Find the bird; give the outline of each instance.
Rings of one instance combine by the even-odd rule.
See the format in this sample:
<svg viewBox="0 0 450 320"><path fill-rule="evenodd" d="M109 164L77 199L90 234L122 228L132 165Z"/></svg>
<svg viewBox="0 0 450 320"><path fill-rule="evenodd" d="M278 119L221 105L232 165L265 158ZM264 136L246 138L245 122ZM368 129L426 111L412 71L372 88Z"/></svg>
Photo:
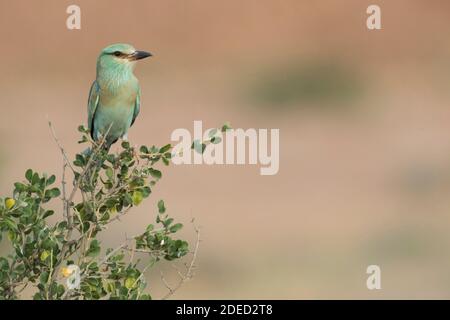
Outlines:
<svg viewBox="0 0 450 320"><path fill-rule="evenodd" d="M134 123L140 111L141 97L141 92L139 82L133 72L137 61L152 56L150 52L136 50L131 44L117 43L105 47L100 53L97 59L96 72L96 79L92 84L89 92L88 105L88 129L93 140L97 142L104 141L104 147L108 150L119 138L125 141L128 141L128 130Z"/></svg>

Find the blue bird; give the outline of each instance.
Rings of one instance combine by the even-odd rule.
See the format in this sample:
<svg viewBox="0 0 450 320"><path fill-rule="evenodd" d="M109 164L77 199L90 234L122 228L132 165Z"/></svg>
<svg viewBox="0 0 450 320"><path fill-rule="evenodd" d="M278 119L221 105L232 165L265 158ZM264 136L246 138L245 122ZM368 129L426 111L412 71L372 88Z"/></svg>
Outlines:
<svg viewBox="0 0 450 320"><path fill-rule="evenodd" d="M90 90L88 102L88 126L91 136L94 141L98 141L106 136L104 147L107 149L120 138L126 141L129 128L133 125L140 110L140 89L139 82L133 73L134 68L137 60L152 56L150 52L138 51L132 46L128 44L113 44L103 49L97 59L96 79L93 83Z"/></svg>

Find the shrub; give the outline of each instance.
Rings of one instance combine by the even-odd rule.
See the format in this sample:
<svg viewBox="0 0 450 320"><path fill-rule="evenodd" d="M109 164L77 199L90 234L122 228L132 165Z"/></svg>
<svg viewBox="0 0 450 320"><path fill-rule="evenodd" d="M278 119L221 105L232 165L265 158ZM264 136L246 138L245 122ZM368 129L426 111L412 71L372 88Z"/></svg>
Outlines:
<svg viewBox="0 0 450 320"><path fill-rule="evenodd" d="M180 280L173 288L161 277L169 292L162 298L167 298L186 281L192 277L199 243L199 230L194 226L197 236L194 252L190 252L187 241L175 238L182 225L168 215L163 199L158 202L155 222L147 225L141 233L125 239L118 247L104 249L97 236L113 221L118 220L149 197L155 184L162 178L162 172L156 168L158 164L170 165L172 145L133 148L128 142L123 142L118 153L109 153L104 146L104 141L93 142L85 128L79 127L82 137L79 143L90 144L88 151L77 154L74 161L70 161L49 123L50 129L63 157L63 168L61 188L55 187L56 175L41 174L30 169L25 172L25 180L15 183L12 197L0 199L0 242L5 233L12 247L12 253L5 257L0 257L0 299L19 299L25 287L35 287L34 299L44 300L63 299L152 299L146 288L145 272L162 260L174 261L192 253L191 261L186 265L186 272L179 272ZM56 213L47 206L56 199L61 199L63 208L59 219L53 226L46 219ZM67 172L73 175L73 184L67 183Z"/></svg>

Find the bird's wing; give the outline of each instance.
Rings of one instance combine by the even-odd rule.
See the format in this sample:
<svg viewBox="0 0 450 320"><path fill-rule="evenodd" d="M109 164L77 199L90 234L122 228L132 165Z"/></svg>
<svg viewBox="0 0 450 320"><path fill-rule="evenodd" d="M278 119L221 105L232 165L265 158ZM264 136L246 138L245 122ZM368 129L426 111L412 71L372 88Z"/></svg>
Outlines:
<svg viewBox="0 0 450 320"><path fill-rule="evenodd" d="M94 118L95 112L97 108L99 99L99 89L98 82L94 81L90 89L88 101L88 129L90 130L91 136L92 137L93 137L94 131Z"/></svg>
<svg viewBox="0 0 450 320"><path fill-rule="evenodd" d="M137 94L135 104L133 115L133 118L130 126L132 126L134 124L135 120L137 117L140 111L140 94L141 92L139 87Z"/></svg>

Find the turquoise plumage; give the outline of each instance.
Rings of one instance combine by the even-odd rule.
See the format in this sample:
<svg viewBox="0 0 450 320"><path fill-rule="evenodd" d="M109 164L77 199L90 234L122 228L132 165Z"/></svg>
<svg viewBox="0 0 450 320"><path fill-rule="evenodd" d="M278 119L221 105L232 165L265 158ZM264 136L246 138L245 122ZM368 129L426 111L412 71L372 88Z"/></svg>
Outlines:
<svg viewBox="0 0 450 320"><path fill-rule="evenodd" d="M137 60L151 56L149 52L135 50L131 45L125 44L114 44L103 49L97 60L97 70L96 79L93 83L89 92L88 107L88 126L92 138L97 141L106 135L105 147L109 148L114 143L120 138L127 140L128 130L136 120L140 110L140 88L138 79L133 74L134 67Z"/></svg>

